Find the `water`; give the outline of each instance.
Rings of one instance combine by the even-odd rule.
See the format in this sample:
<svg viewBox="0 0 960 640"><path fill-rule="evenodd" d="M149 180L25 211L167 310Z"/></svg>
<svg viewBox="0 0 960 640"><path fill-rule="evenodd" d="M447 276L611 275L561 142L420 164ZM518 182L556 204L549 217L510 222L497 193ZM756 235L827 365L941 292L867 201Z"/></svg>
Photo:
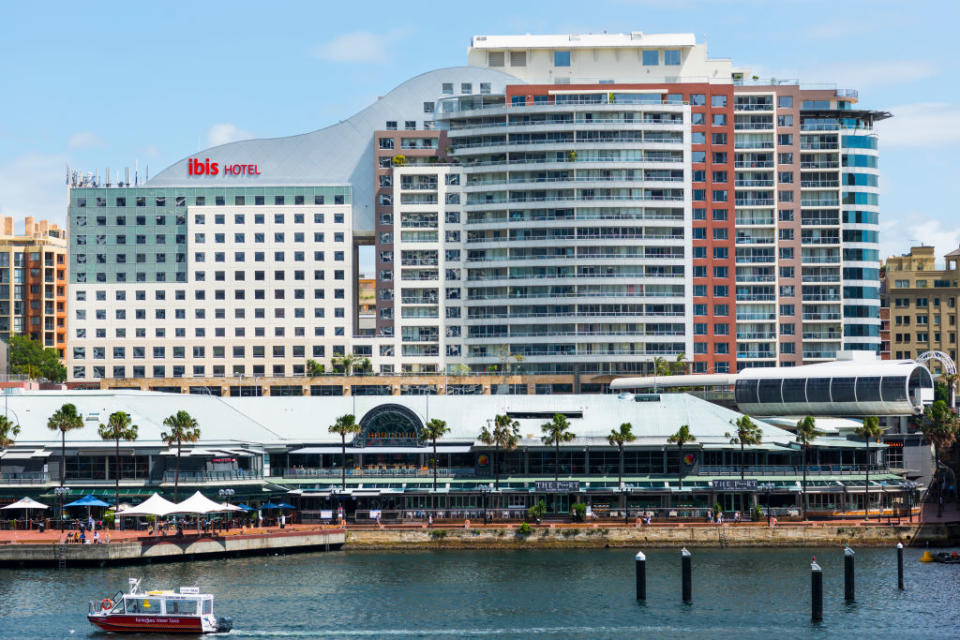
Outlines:
<svg viewBox="0 0 960 640"><path fill-rule="evenodd" d="M112 595L131 576L142 576L145 589L193 585L216 594L216 613L233 616L237 638L312 638L346 640L357 638L440 639L533 638L540 640L703 637L770 638L956 638L960 621L960 565L920 564L920 550L905 550L906 592L897 591L894 549L857 551L857 604L843 603L842 555L840 550L693 550L693 605L683 605L680 601L680 554L676 551L647 552L648 600L644 606L635 602L633 550L454 552L347 552L264 557L103 569L0 570L0 638L107 638L85 620L87 601ZM810 624L809 561L812 553L824 568L825 623Z"/></svg>

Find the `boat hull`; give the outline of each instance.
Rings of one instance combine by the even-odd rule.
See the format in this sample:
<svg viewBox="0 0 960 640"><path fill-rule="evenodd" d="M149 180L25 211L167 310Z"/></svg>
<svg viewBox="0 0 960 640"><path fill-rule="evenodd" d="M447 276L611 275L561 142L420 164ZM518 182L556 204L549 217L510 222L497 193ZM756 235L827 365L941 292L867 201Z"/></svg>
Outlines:
<svg viewBox="0 0 960 640"><path fill-rule="evenodd" d="M205 628L201 616L148 616L119 614L102 616L94 615L88 616L88 621L106 631L119 632L131 632L183 633L198 634L216 630L213 628Z"/></svg>

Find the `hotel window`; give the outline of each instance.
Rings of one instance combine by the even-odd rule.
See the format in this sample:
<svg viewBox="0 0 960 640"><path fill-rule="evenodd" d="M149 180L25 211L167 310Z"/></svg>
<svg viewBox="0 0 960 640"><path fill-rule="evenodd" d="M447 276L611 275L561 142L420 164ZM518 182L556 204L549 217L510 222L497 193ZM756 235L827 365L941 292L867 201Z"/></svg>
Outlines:
<svg viewBox="0 0 960 640"><path fill-rule="evenodd" d="M423 102L423 112L426 113L431 114L435 112L435 103L431 101Z"/></svg>
<svg viewBox="0 0 960 640"><path fill-rule="evenodd" d="M778 96L778 108L793 108L793 96Z"/></svg>
<svg viewBox="0 0 960 640"><path fill-rule="evenodd" d="M472 94L472 83L461 83L461 93L464 94Z"/></svg>
<svg viewBox="0 0 960 640"><path fill-rule="evenodd" d="M571 62L571 54L569 50L563 51L554 51L554 67L569 67Z"/></svg>
<svg viewBox="0 0 960 640"><path fill-rule="evenodd" d="M642 50L642 62L643 66L657 66L659 63L659 50Z"/></svg>
<svg viewBox="0 0 960 640"><path fill-rule="evenodd" d="M491 94L492 90L491 83L487 83L481 82L479 86L479 94L486 95Z"/></svg>
<svg viewBox="0 0 960 640"><path fill-rule="evenodd" d="M510 67L525 67L527 63L525 51L510 51Z"/></svg>
<svg viewBox="0 0 960 640"><path fill-rule="evenodd" d="M727 96L723 95L712 95L711 98L711 106L714 108L723 108L727 106ZM679 60L678 60L676 64L679 64Z"/></svg>
<svg viewBox="0 0 960 640"><path fill-rule="evenodd" d="M504 52L488 52L488 65L491 67L503 67L505 61Z"/></svg>
<svg viewBox="0 0 960 640"><path fill-rule="evenodd" d="M681 64L681 54L680 50L664 50L664 65L673 66L677 66Z"/></svg>
<svg viewBox="0 0 960 640"><path fill-rule="evenodd" d="M691 125L705 125L705 114L701 112L691 113Z"/></svg>

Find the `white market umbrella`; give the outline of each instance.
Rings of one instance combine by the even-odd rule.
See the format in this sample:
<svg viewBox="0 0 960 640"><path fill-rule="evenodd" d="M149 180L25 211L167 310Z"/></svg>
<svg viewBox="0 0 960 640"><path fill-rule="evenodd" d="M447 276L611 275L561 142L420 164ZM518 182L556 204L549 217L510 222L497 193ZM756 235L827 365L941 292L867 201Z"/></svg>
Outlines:
<svg viewBox="0 0 960 640"><path fill-rule="evenodd" d="M43 504L29 497L25 497L18 501L6 506L2 507L2 509L25 509L27 519L30 519L30 510L35 509L45 509L49 508L48 505Z"/></svg>
<svg viewBox="0 0 960 640"><path fill-rule="evenodd" d="M139 505L134 507L117 512L117 516L140 516L151 515L161 517L177 512L177 505L165 499L155 492L152 496Z"/></svg>
<svg viewBox="0 0 960 640"><path fill-rule="evenodd" d="M226 512L230 512L243 511L245 510L240 507L225 502L221 504L221 511Z"/></svg>
<svg viewBox="0 0 960 640"><path fill-rule="evenodd" d="M28 497L25 497L18 501L6 506L2 507L2 509L45 509L49 508L48 506Z"/></svg>
<svg viewBox="0 0 960 640"><path fill-rule="evenodd" d="M199 490L196 493L183 501L174 505L174 512L178 513L202 515L212 513L234 510L233 508L228 509L223 505L212 500L203 495Z"/></svg>

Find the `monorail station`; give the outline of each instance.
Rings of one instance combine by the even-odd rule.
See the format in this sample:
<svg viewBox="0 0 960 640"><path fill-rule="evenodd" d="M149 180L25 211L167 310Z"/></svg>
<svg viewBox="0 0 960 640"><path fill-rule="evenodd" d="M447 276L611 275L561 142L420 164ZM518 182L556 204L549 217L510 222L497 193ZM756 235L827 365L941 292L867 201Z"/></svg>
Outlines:
<svg viewBox="0 0 960 640"><path fill-rule="evenodd" d="M906 469L899 449L878 443L866 444L851 433L857 421L847 416L913 414L933 390L928 370L902 361L859 367L840 362L787 369L747 370L733 382L737 400L762 431L761 443L741 447L731 439L742 413L688 394L646 390L637 393L560 395L287 397L220 397L137 391L36 391L8 395L6 412L23 429L14 445L0 452L0 496L10 501L26 495L51 499L60 483L61 435L47 428L47 419L66 402L75 404L85 426L66 433L64 481L71 495L95 494L112 499L115 477L120 473L121 501L135 503L153 492L173 493L178 448L162 442L163 419L183 409L199 422L200 441L183 445L179 473L180 494L200 489L214 498L223 487L234 490L234 499L258 504L278 495L298 504L305 519L330 517L338 508L361 521L375 513L386 519L439 516L490 518L521 517L542 499L548 514L568 514L578 502L595 516L632 517L651 512L658 517L697 517L718 503L727 511L747 511L756 505L786 516L800 514L803 467L800 447L790 429L799 415L816 415L821 433L807 449L806 466L810 517L828 517L862 513L867 492L872 514L907 515L919 501L919 471ZM114 411L126 411L140 430L137 441L121 441L118 470L114 442L100 440L96 429ZM507 452L479 441L480 434L500 414L516 422L516 447ZM541 426L558 414L567 418L573 438L557 447L543 443ZM445 421L450 431L436 443L437 490L433 488L433 443L423 436L424 425L434 418ZM327 429L342 415L354 414L361 430L347 436L343 452L340 437ZM607 435L628 422L636 439L625 444L622 457ZM685 424L695 439L680 447L669 438ZM611 385L635 389L644 385L630 379Z"/></svg>

